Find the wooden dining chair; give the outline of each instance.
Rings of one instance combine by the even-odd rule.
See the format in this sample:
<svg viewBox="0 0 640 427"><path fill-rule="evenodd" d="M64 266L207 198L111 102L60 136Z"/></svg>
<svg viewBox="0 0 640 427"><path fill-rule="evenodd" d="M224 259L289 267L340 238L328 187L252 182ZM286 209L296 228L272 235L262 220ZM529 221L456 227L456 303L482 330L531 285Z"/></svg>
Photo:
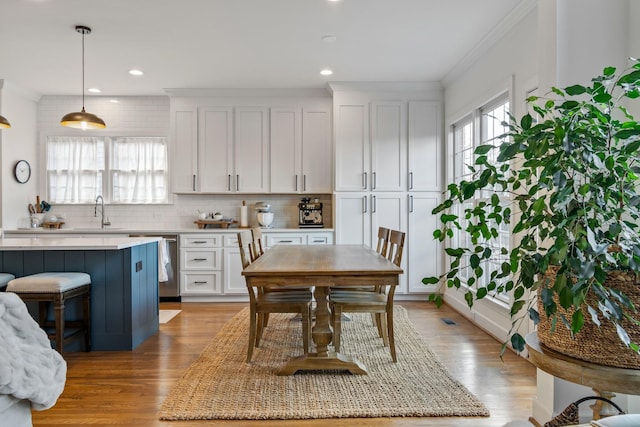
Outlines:
<svg viewBox="0 0 640 427"><path fill-rule="evenodd" d="M341 295L348 295L355 292L378 292L380 291L379 287L371 286L356 287L342 286L332 286L330 290L330 295L336 296ZM390 229L385 227L378 227L378 235L377 239L376 252L386 258L388 254L388 252Z"/></svg>
<svg viewBox="0 0 640 427"><path fill-rule="evenodd" d="M371 313L375 315L378 331L382 338L385 346L389 346L393 362L397 361L394 337L393 322L393 302L395 291L395 286L388 286L387 289L381 289L374 292L355 292L332 295L330 299L331 315L333 330L333 341L336 352L340 352L341 326L342 312L360 312ZM397 266L401 266L405 237L405 233L391 229L389 235L387 258Z"/></svg>
<svg viewBox="0 0 640 427"><path fill-rule="evenodd" d="M269 313L300 313L302 317L303 339L304 354L308 353L309 349L311 330L311 298L301 294L280 292L265 292L260 288L254 288L247 285L250 303L250 322L249 339L247 355L247 363L251 362L254 347L258 347L266 324L265 319ZM238 244L243 269L247 268L253 261L250 255L253 240L251 231L247 230L237 233Z"/></svg>

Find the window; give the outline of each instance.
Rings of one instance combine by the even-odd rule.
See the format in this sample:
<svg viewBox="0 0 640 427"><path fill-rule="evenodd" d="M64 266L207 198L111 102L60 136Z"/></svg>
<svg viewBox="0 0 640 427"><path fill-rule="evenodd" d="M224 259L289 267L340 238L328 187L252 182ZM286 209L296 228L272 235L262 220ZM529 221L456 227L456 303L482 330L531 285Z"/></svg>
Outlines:
<svg viewBox="0 0 640 427"><path fill-rule="evenodd" d="M93 203L99 194L112 203L166 203L168 198L168 172L167 143L165 137L91 137L49 136L46 140L46 181L49 202L61 204L72 204Z"/></svg>
<svg viewBox="0 0 640 427"><path fill-rule="evenodd" d="M453 145L453 180L457 183L474 179L474 172L467 166L474 164L474 151L477 146L490 144L498 146L503 142L495 138L506 132L506 128L501 124L508 121L509 105L507 94L476 110L470 115L452 125ZM488 241L478 242L491 250L492 255L488 265L482 266L484 273L475 285L479 287L486 286L491 280L490 271L499 270L502 263L508 260L508 255L511 245L511 236L508 224L501 223L498 227L498 236ZM490 190L486 190L478 197L461 204L452 207L460 220L460 225L464 230L468 225L468 221L465 217L465 212L473 209L486 202L488 198L498 196L503 209L509 206L510 202L509 194L497 188ZM468 233L455 233L452 244L459 248L475 248ZM470 270L469 255L460 267L460 278L467 281L472 275ZM498 150L492 150L488 155L488 162L492 163L496 161ZM503 299L508 299L507 293L500 293L497 297ZM507 250L507 254L502 253L503 248Z"/></svg>

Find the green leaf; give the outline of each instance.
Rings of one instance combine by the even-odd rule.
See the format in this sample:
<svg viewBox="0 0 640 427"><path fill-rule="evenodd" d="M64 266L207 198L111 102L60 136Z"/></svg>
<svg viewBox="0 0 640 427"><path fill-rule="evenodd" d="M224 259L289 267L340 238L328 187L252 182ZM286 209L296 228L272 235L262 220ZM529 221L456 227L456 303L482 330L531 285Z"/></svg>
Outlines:
<svg viewBox="0 0 640 427"><path fill-rule="evenodd" d="M574 96L586 93L586 89L584 86L580 85L574 85L565 88L566 93L571 96Z"/></svg>
<svg viewBox="0 0 640 427"><path fill-rule="evenodd" d="M475 268L479 267L480 263L480 259L478 255L474 254L470 256L470 266L475 269Z"/></svg>
<svg viewBox="0 0 640 427"><path fill-rule="evenodd" d="M616 67L614 67L608 66L610 67L605 67L603 71L603 75L608 77L613 75L616 71Z"/></svg>
<svg viewBox="0 0 640 427"><path fill-rule="evenodd" d="M486 154L490 151L496 147L493 145L480 145L474 150L474 154L478 155L482 155Z"/></svg>
<svg viewBox="0 0 640 427"><path fill-rule="evenodd" d="M483 287L479 287L481 288L478 288L476 293L476 297L478 300L484 298L488 293L487 289Z"/></svg>
<svg viewBox="0 0 640 427"><path fill-rule="evenodd" d="M531 128L533 121L533 119L531 115L529 114L527 114L523 116L520 123L521 127L525 130L527 130Z"/></svg>
<svg viewBox="0 0 640 427"><path fill-rule="evenodd" d="M427 277L422 279L422 283L426 285L435 284L437 284L438 283L440 279L437 277L433 277L433 276L431 277Z"/></svg>
<svg viewBox="0 0 640 427"><path fill-rule="evenodd" d="M519 352L520 352L524 351L525 347L525 341L521 334L517 333L516 333L511 336L511 344L514 349Z"/></svg>
<svg viewBox="0 0 640 427"><path fill-rule="evenodd" d="M571 330L574 334L579 332L582 328L584 323L584 319L582 311L583 310L577 309L572 316L571 326Z"/></svg>

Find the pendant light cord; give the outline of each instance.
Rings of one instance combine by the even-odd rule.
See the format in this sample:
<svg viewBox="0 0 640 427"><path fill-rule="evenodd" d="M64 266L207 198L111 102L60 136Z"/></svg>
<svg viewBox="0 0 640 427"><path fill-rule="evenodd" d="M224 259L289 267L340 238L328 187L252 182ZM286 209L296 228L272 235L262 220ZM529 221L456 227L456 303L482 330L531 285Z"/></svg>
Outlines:
<svg viewBox="0 0 640 427"><path fill-rule="evenodd" d="M85 60L85 36L86 30L82 30L82 93L82 112L85 112L85 72L84 68Z"/></svg>

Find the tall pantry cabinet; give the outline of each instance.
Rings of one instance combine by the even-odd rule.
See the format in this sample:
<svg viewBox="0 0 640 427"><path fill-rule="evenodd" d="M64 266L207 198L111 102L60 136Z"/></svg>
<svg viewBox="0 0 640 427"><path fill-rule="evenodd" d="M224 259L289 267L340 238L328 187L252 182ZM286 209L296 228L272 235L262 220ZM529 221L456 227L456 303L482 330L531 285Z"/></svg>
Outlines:
<svg viewBox="0 0 640 427"><path fill-rule="evenodd" d="M335 216L336 242L340 244L356 244L375 245L379 226L405 231L407 235L402 266L405 272L401 279L399 294L432 292L435 287L422 285L422 278L438 274L442 271L442 255L438 244L433 238L433 231L437 225L437 217L430 212L439 203L442 190L443 173L442 96L439 86L423 85L339 85L332 85L333 93L335 169Z"/></svg>

